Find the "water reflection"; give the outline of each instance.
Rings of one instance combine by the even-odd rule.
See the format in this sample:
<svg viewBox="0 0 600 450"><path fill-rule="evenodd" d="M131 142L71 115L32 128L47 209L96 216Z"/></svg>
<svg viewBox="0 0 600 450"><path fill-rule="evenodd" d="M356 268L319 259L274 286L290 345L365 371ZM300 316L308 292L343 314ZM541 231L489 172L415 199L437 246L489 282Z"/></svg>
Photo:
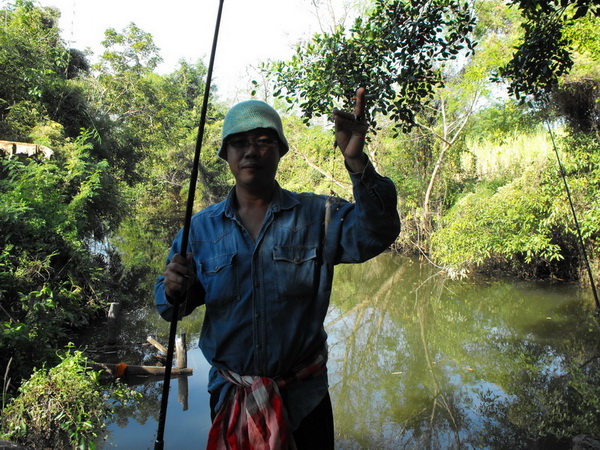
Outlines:
<svg viewBox="0 0 600 450"><path fill-rule="evenodd" d="M578 433L599 434L600 384L598 365L599 331L593 317L593 302L573 286L498 281L480 282L449 280L436 270L415 260L384 254L365 264L338 267L336 274L332 304L326 322L330 348L329 371L336 426L336 444L339 449L459 448L548 448L565 444ZM208 366L197 348L190 352L189 362L195 373L189 380L189 408L186 412L177 401L177 381L173 381L165 437L165 448L203 448L209 426L208 398L206 387ZM139 386L145 398L135 409L118 411L115 422L110 424L103 448L153 448L160 401L160 382ZM152 311L148 318L140 317L134 328L143 335L149 329L166 341L167 327ZM195 347L202 317L199 311L179 326L187 331L190 343Z"/></svg>
<svg viewBox="0 0 600 450"><path fill-rule="evenodd" d="M205 448L210 423L209 396L206 390L209 366L197 345L203 315L201 310L179 322L178 331L186 331L188 344L188 367L193 368L193 376L175 377L171 380L167 417L164 437L165 449ZM153 449L158 425L162 390L162 377L155 377L137 385L144 377L140 377L131 387L143 396L135 405L117 406L104 434L98 441L98 449ZM164 344L168 341L169 325L158 316L151 304L127 315L123 320L119 342L138 342L137 346L128 346L118 352L117 359L111 362L125 361L129 364L155 365L153 354L157 353L155 348L144 345L147 336L152 336ZM180 384L187 385L187 397L182 397Z"/></svg>
<svg viewBox="0 0 600 450"><path fill-rule="evenodd" d="M407 259L384 255L369 263L366 270L360 266L350 266L338 272L328 325L331 336L331 377L339 448L529 448L542 442L549 433L548 422L562 417L563 424L555 423L556 436L570 439L579 433L598 433L599 394L596 381L598 364L598 329L592 317L593 302L582 298L574 286L494 281L475 285L471 282L449 280L432 268ZM569 381L564 375L585 363L591 365L586 374L575 374L586 389L585 399L589 420L580 420L584 407L574 411L560 406L569 396L551 392L549 398L542 398L558 377L563 376L560 391L570 391ZM531 423L534 417L541 418L538 426Z"/></svg>

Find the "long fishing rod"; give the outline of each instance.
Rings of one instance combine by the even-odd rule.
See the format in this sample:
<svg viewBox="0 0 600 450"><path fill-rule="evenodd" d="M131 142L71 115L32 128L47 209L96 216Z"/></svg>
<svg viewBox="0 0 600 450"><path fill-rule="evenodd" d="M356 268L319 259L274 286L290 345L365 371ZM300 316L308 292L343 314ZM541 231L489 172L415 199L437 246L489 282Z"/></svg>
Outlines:
<svg viewBox="0 0 600 450"><path fill-rule="evenodd" d="M212 75L221 19L224 0L220 0L217 16L211 52L207 74L204 95L192 169L189 187L180 253L185 258L187 255L187 251L193 206L198 174L200 156L204 134ZM170 328L164 379L161 402L161 407L159 419L157 435L154 447L155 450L162 450L164 446L164 433L170 386L171 371L174 351L176 331L179 312L179 302L174 302L172 309L172 318L170 324Z"/></svg>
<svg viewBox="0 0 600 450"><path fill-rule="evenodd" d="M596 305L596 314L600 314L600 303L596 287L591 268L583 240L581 231L575 210L570 191L566 178L566 174L560 158L558 152L554 137L548 120L546 118L546 122L553 146L554 151L558 162L559 169L565 188L578 236L579 243L587 271Z"/></svg>

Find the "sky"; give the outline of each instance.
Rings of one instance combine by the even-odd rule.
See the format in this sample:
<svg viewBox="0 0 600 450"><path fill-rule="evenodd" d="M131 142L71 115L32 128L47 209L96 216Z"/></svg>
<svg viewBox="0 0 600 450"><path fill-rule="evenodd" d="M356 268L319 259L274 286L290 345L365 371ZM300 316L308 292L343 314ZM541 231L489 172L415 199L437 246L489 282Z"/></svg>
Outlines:
<svg viewBox="0 0 600 450"><path fill-rule="evenodd" d="M41 6L56 6L61 12L60 26L63 39L72 47L82 50L89 48L96 54L100 53L105 30L110 27L120 32L131 22L152 35L164 61L158 69L158 73L167 73L174 69L181 58L194 63L200 58L208 65L219 4L218 0L37 0ZM247 70L249 65L257 66L259 61L285 59L293 55L293 45L321 30L312 0L224 0L220 31L214 66L213 82L217 87L220 100L240 101L245 94L237 94L239 86L246 85L242 82L248 79Z"/></svg>

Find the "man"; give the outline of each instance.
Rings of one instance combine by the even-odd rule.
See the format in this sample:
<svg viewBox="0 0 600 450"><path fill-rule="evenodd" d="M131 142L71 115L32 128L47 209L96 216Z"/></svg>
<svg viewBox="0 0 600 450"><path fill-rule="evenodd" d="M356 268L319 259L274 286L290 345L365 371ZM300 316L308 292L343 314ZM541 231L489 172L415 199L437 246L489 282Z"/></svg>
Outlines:
<svg viewBox="0 0 600 450"><path fill-rule="evenodd" d="M362 262L384 251L396 238L400 229L395 188L391 181L377 174L363 151L368 127L364 120L365 89L357 90L355 114L334 110L336 142L342 153L354 187L355 203L339 201L334 204L325 196L293 193L280 188L275 178L280 159L289 149L280 118L274 109L262 102L250 100L234 106L225 117L219 156L226 160L236 182L226 200L202 210L192 218L187 259L180 255L181 231L174 241L164 275L158 278L155 288L157 309L165 320L171 320L171 304L185 299L181 315L187 314L203 303L206 308L199 346L212 366L209 379L213 425L209 437L209 448L282 448L333 449L333 420L326 370L327 346L323 323L328 309L334 264Z"/></svg>

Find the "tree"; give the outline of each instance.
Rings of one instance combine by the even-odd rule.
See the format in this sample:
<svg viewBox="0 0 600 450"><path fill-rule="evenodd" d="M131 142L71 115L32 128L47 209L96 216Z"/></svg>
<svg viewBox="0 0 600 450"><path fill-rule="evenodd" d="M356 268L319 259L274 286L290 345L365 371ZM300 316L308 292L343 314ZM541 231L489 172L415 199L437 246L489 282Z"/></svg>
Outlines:
<svg viewBox="0 0 600 450"><path fill-rule="evenodd" d="M119 207L111 203L119 198L112 190L107 161L96 161L92 154L93 133L86 132L74 142L68 142L54 151L61 155L54 160L37 160L20 161L15 158L0 158L0 288L2 318L0 340L0 364L5 366L9 358L13 358L13 379L15 383L30 370L32 365L48 358L57 342L65 337L68 330L82 326L118 292L119 269L113 266L108 254L91 251L91 244L102 239L118 218L114 211Z"/></svg>
<svg viewBox="0 0 600 450"><path fill-rule="evenodd" d="M135 95L139 102L144 104L148 117L142 116L135 118L129 126L132 133L138 133L142 157L135 165L140 179L127 190L132 210L112 240L119 250L126 268L140 274L138 278L153 277L163 268L165 252L181 225L188 189L201 106L205 88L206 66L200 60L193 64L182 60L173 73L163 76L152 73L142 76L136 86L138 90ZM209 151L202 152L198 186L195 198L197 208L223 198L228 191L229 182L225 165L220 161L215 152ZM224 116L223 107L212 102L212 88L203 143L205 149L215 149L219 143L218 125Z"/></svg>
<svg viewBox="0 0 600 450"><path fill-rule="evenodd" d="M61 121L68 136L77 137L80 128L89 126L89 120L84 112L87 107L85 100L76 80L87 68L87 62L80 52L68 50L60 38L57 25L60 14L55 8L36 8L31 1L17 1L14 6L9 6L2 10L3 19L0 25L0 136L4 139L28 141L30 132L35 125L46 120Z"/></svg>
<svg viewBox="0 0 600 450"><path fill-rule="evenodd" d="M389 115L395 126L408 129L414 125L414 118L424 101L432 96L435 88L443 85L442 73L446 62L471 52L474 48L470 36L475 24L473 12L469 5L453 0L442 0L405 2L397 0L375 0L373 9L366 18L358 17L349 31L339 25L334 32L317 34L308 42L297 47L295 55L288 61L271 63L267 68L279 87L273 95L284 99L291 105L299 104L306 120L331 113L335 101L348 110L352 108L354 92L358 86L365 86L372 97L368 104L368 118L375 126L378 113Z"/></svg>
<svg viewBox="0 0 600 450"><path fill-rule="evenodd" d="M429 113L415 119L415 124L425 132L430 134L435 142L437 154L433 154L428 169L429 177L422 205L422 221L421 226L425 236L429 235L433 227L431 215L431 199L443 166L450 151L455 149L456 156L467 150L463 144L466 130L473 114L493 100L494 92L490 78L495 69L506 61L506 51L514 37L519 20L505 5L495 1L479 1L474 5L477 17L477 24L473 32L478 44L478 51L461 61L447 67L443 74L444 86L434 89L435 101L424 104ZM436 209L441 217L442 204Z"/></svg>
<svg viewBox="0 0 600 450"><path fill-rule="evenodd" d="M105 33L105 40L101 42L105 49L98 62L93 67L93 78L89 78L91 97L96 109L95 113L98 118L106 123L107 131L111 129L122 133L129 138L134 147L143 145L147 142L153 142L158 137L154 135L157 103L164 107L164 102L159 92L164 86L157 86L165 79L154 76L153 71L161 60L157 47L154 43L151 35L138 28L134 23L131 23L120 33L110 27Z"/></svg>
<svg viewBox="0 0 600 450"><path fill-rule="evenodd" d="M289 105L299 105L307 123L311 118L330 114L335 103L346 109L353 109L353 98L356 87L365 85L369 95L367 117L376 132L382 116L386 116L386 125L394 129L397 137L399 130L409 131L416 125L442 142L432 170L427 166L430 176L422 206L421 229L430 230L429 205L432 191L447 151L453 145L469 117L468 106L465 117L458 110L465 110L450 98L455 91L443 90L448 81L462 75L452 75L451 62L468 57L474 48L471 37L475 27L475 12L468 4L450 0L405 2L397 0L376 0L365 17L358 17L350 29L338 25L333 32L317 34L308 42L297 47L292 60L273 63L266 67L277 87L274 95L285 99ZM376 168L380 165L375 152L370 152L371 159ZM441 119L444 123L438 128Z"/></svg>
<svg viewBox="0 0 600 450"><path fill-rule="evenodd" d="M509 80L509 91L519 99L524 98L529 95L540 96L549 93L557 87L560 77L566 74L572 69L574 62L572 44L567 28L589 15L600 17L600 1L596 0L516 0L512 3L520 10L524 18L522 26L524 33L522 40L517 47L510 62L500 69L499 75Z"/></svg>
<svg viewBox="0 0 600 450"><path fill-rule="evenodd" d="M59 15L56 9L35 7L31 1L17 1L14 6L4 8L0 25L0 134L3 139L23 140L49 146L55 151L51 160L9 158L0 154L0 300L1 305L0 364L12 357L11 376L15 385L35 365L52 357L54 348L69 330L83 326L106 305L111 296L120 292L122 270L119 259L105 243L126 213L123 203L121 172L100 151L100 131L103 145L116 141L115 134L106 133L87 100L88 82L88 62L80 51L65 48L56 25ZM85 128L93 123L99 127Z"/></svg>

